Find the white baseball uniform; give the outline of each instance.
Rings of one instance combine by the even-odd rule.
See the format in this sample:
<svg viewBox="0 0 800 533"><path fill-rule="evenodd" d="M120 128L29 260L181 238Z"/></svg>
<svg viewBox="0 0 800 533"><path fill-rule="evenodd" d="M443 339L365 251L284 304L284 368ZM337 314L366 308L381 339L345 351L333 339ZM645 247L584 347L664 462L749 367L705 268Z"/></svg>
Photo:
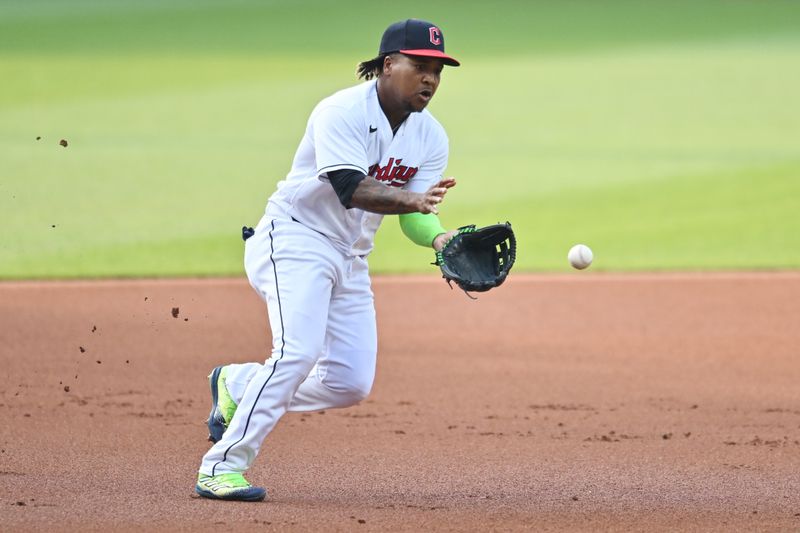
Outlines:
<svg viewBox="0 0 800 533"><path fill-rule="evenodd" d="M205 455L199 472L210 475L244 471L252 464L264 439L286 411L308 411L353 405L368 396L374 378L377 348L374 304L366 259L383 216L355 208L345 209L327 178L327 172L344 169L358 170L388 185L422 193L440 180L448 160L448 140L443 128L427 110L411 114L394 133L378 102L377 81L369 81L337 93L321 101L313 111L289 173L268 201L266 212L245 245L245 267L250 283L267 303L273 340L271 357L264 364L253 363L228 366L227 388L239 407L223 437Z"/></svg>

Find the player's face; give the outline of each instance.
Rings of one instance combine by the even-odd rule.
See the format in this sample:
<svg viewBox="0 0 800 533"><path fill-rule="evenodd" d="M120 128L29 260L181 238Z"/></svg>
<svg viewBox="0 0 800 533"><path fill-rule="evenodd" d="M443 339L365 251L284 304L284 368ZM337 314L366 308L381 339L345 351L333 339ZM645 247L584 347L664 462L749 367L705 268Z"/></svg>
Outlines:
<svg viewBox="0 0 800 533"><path fill-rule="evenodd" d="M384 77L389 83L389 88L396 103L401 106L405 112L420 112L425 108L433 97L439 85L443 68L443 63L440 59L417 56L407 56L400 54L392 54L384 64Z"/></svg>

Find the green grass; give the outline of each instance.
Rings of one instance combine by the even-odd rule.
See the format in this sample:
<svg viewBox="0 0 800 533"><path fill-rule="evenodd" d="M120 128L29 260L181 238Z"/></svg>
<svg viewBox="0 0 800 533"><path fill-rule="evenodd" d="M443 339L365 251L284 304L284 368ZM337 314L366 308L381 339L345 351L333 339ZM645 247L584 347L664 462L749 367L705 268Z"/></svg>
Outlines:
<svg viewBox="0 0 800 533"><path fill-rule="evenodd" d="M240 226L255 225L274 186L286 173L312 107L323 96L354 83L354 63L373 56L383 27L408 15L425 16L443 25L449 51L465 66L447 70L431 110L447 128L451 143L449 174L460 179L442 207L445 226L511 220L519 237L518 269L552 271L567 270L566 253L572 244L583 241L594 249L598 271L800 268L800 81L800 4L790 1L673 1L447 2L425 3L306 2L4 1L0 9L0 279L62 277L236 275L242 273ZM432 253L403 239L393 217L386 218L370 263L375 272L429 272Z"/></svg>

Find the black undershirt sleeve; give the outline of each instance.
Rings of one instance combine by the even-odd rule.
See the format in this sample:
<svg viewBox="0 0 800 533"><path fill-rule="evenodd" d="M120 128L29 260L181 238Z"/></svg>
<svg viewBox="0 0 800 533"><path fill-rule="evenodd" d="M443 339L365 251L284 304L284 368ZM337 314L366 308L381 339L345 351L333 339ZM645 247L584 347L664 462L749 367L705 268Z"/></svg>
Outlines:
<svg viewBox="0 0 800 533"><path fill-rule="evenodd" d="M358 185L367 176L360 171L351 169L343 169L328 172L327 176L342 205L347 209L351 208L350 202L355 191Z"/></svg>

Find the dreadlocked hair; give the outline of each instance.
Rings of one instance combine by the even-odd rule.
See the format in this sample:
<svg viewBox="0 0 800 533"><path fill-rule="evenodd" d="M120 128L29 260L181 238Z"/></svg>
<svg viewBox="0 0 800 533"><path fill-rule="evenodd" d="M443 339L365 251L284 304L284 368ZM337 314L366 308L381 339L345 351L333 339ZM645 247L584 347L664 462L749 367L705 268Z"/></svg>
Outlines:
<svg viewBox="0 0 800 533"><path fill-rule="evenodd" d="M386 55L380 55L372 59L359 63L356 72L358 78L363 78L366 80L370 80L377 77L382 73L384 61Z"/></svg>

